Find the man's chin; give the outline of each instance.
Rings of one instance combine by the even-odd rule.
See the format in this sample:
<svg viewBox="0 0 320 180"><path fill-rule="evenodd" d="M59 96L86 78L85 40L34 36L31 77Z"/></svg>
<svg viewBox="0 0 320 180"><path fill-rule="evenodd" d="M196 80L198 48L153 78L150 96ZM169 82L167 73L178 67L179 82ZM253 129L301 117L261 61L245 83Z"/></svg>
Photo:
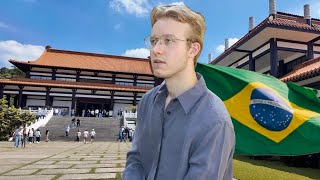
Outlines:
<svg viewBox="0 0 320 180"><path fill-rule="evenodd" d="M155 77L164 79L168 77L169 76L164 73L156 70L155 71L154 69L153 74Z"/></svg>

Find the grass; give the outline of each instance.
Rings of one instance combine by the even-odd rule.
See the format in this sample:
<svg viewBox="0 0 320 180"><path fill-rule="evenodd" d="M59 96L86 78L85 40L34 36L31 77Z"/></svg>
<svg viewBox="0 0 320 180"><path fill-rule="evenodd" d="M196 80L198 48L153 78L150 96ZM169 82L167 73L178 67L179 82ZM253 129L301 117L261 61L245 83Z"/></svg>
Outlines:
<svg viewBox="0 0 320 180"><path fill-rule="evenodd" d="M233 174L234 178L242 180L254 180L258 179L283 180L305 180L316 179L320 180L320 169L304 168L289 167L283 163L279 161L265 160L257 160L251 159L246 156L235 156L233 162Z"/></svg>

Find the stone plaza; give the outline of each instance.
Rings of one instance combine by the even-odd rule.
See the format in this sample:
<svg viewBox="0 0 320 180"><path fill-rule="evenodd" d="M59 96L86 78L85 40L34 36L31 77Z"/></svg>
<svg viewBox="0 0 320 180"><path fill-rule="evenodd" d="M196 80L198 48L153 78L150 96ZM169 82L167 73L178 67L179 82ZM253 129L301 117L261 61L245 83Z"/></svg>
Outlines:
<svg viewBox="0 0 320 180"><path fill-rule="evenodd" d="M126 154L131 147L131 143L109 142L98 142L85 144L82 142L78 143L58 141L50 142L42 142L38 144L31 144L27 143L25 148L14 148L13 142L0 142L0 179L22 179L26 180L30 179L34 180L35 179L52 180L61 179L121 179L121 174L124 170L126 159Z"/></svg>

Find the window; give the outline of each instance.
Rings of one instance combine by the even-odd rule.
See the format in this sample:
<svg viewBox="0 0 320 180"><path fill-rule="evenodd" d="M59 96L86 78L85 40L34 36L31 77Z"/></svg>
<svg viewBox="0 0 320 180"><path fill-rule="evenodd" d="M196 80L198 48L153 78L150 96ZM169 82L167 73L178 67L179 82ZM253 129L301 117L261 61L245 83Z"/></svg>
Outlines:
<svg viewBox="0 0 320 180"><path fill-rule="evenodd" d="M41 76L37 75L34 75L30 76L30 79L34 79L47 80L52 80L52 78L48 76Z"/></svg>

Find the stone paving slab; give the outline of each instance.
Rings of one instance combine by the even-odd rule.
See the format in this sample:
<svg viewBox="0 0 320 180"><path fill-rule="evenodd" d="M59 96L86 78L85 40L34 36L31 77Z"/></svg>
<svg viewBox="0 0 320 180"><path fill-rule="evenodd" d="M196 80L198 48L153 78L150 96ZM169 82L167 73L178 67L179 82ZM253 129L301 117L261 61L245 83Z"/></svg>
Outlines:
<svg viewBox="0 0 320 180"><path fill-rule="evenodd" d="M76 165L71 168L113 168L117 167L117 164L83 164L81 165Z"/></svg>
<svg viewBox="0 0 320 180"><path fill-rule="evenodd" d="M55 174L76 174L89 173L91 169L45 169L36 174L43 174L41 175L48 174L52 174L50 175Z"/></svg>
<svg viewBox="0 0 320 180"><path fill-rule="evenodd" d="M54 175L24 175L22 176L0 176L0 179L7 180L41 180L39 179L44 180L50 180L54 178L56 176Z"/></svg>
<svg viewBox="0 0 320 180"><path fill-rule="evenodd" d="M94 144L88 144L64 142L53 142L51 141L48 143L33 144L25 148L12 148L11 143L0 142L0 179L33 179L74 179L98 179L115 178L117 173L121 174L124 169L126 155L128 148L128 144L112 142L98 142Z"/></svg>
<svg viewBox="0 0 320 180"><path fill-rule="evenodd" d="M35 172L39 170L37 169L24 170L18 169L20 170L14 170L4 174L4 175L8 176L6 175L30 175Z"/></svg>
<svg viewBox="0 0 320 180"><path fill-rule="evenodd" d="M19 168L22 169L57 169L64 168L68 168L72 165L70 164L61 164L59 165L29 165Z"/></svg>
<svg viewBox="0 0 320 180"><path fill-rule="evenodd" d="M114 178L116 177L116 173L101 173L97 174L70 174L64 175L58 179L61 180L67 180L71 179L69 180L78 179L101 179Z"/></svg>
<svg viewBox="0 0 320 180"><path fill-rule="evenodd" d="M124 168L96 168L95 171L95 173L115 173L120 172L120 173L124 171Z"/></svg>
<svg viewBox="0 0 320 180"><path fill-rule="evenodd" d="M34 163L36 165L52 165L52 164L57 162L58 161L44 160L43 161L39 161Z"/></svg>
<svg viewBox="0 0 320 180"><path fill-rule="evenodd" d="M58 165L65 165L80 164L97 164L97 161L61 161L56 164Z"/></svg>
<svg viewBox="0 0 320 180"><path fill-rule="evenodd" d="M127 161L125 160L108 160L110 161L106 160L102 160L104 161L100 161L100 163L116 163L114 164L121 163L119 164L124 163Z"/></svg>

